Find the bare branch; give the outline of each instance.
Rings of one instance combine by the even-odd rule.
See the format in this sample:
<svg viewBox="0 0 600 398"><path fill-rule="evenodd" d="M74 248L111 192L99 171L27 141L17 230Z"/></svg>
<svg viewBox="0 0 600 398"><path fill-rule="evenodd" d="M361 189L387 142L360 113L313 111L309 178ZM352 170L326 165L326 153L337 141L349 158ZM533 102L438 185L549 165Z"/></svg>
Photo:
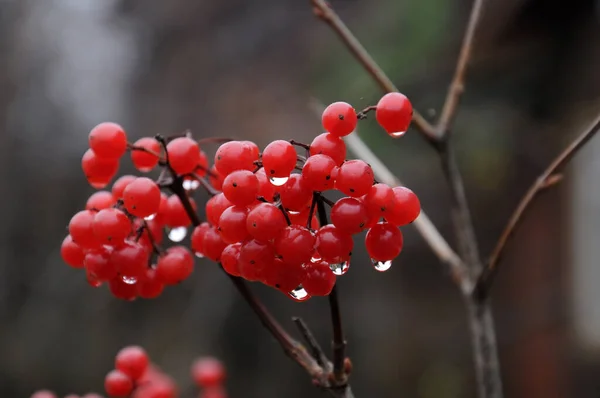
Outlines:
<svg viewBox="0 0 600 398"><path fill-rule="evenodd" d="M474 296L482 299L488 296L502 256L508 242L517 228L522 222L527 211L531 206L535 198L548 187L557 184L561 178L559 173L571 160L575 155L600 129L600 115L594 122L559 154L536 180L528 190L521 200L511 216L490 256L489 260L477 281L474 292Z"/></svg>
<svg viewBox="0 0 600 398"><path fill-rule="evenodd" d="M385 92L397 92L398 90L389 78L344 23L330 5L324 0L311 0L315 15L326 23L336 32L339 37L354 56ZM434 127L419 113L415 110L413 114L413 121L415 126L430 143L435 144L438 140Z"/></svg>
<svg viewBox="0 0 600 398"><path fill-rule="evenodd" d="M481 16L484 0L474 0L458 59L453 79L451 83L442 109L440 118L437 126L437 131L438 137L442 137L447 134L450 127L456 114L461 96L464 91L464 84L467 67L471 56L472 48L475 35Z"/></svg>

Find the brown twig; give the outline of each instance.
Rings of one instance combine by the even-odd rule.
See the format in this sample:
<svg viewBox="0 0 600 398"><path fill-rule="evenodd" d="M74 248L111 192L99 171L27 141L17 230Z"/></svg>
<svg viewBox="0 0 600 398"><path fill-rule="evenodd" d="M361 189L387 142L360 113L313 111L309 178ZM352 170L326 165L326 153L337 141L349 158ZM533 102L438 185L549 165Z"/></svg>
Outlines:
<svg viewBox="0 0 600 398"><path fill-rule="evenodd" d="M479 300L487 297L495 276L498 270L498 266L505 250L507 244L517 228L522 222L527 211L531 206L537 196L550 186L557 184L561 178L559 173L571 160L575 155L600 129L600 116L598 116L595 121L557 156L531 186L518 204L501 234L499 239L491 254L488 262L478 279L473 293Z"/></svg>
<svg viewBox="0 0 600 398"><path fill-rule="evenodd" d="M359 112L357 113L357 117L359 120L366 119L369 112L375 111L377 110L377 106L373 105L365 108Z"/></svg>
<svg viewBox="0 0 600 398"><path fill-rule="evenodd" d="M325 22L332 28L354 56L362 65L384 91L389 92L397 92L398 90L393 83L349 29L329 4L324 0L311 0L314 12L316 16ZM422 115L415 110L413 114L413 121L416 127L429 142L435 145L438 141L435 129Z"/></svg>
<svg viewBox="0 0 600 398"><path fill-rule="evenodd" d="M464 84L467 67L471 56L474 38L481 17L484 0L474 0L470 14L458 59L454 75L447 94L436 129L437 133L440 138L447 134L450 127L456 114L462 93L464 92Z"/></svg>
<svg viewBox="0 0 600 398"><path fill-rule="evenodd" d="M313 356L317 362L322 368L327 370L331 365L326 355L318 342L307 325L302 318L297 317L293 317L292 320L296 325L309 347L311 347Z"/></svg>

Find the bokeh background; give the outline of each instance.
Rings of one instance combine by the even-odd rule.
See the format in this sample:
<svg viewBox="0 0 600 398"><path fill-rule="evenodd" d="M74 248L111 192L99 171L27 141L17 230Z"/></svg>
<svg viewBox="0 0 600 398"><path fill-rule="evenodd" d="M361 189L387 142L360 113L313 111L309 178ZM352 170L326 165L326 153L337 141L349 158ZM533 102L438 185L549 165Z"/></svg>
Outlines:
<svg viewBox="0 0 600 398"><path fill-rule="evenodd" d="M214 264L199 260L193 277L154 301L121 302L86 284L83 273L63 265L58 251L70 216L81 208L92 191L79 168L90 128L105 119L122 123L132 138L191 129L197 137L220 136L255 140L261 146L275 138L309 141L322 129L310 101L349 101L358 109L375 103L381 94L328 28L313 17L308 0L169 0L0 0L0 397L24 398L43 386L61 393L99 391L117 350L128 343L142 344L165 371L173 375L190 398L189 364L199 355L217 355L228 365L230 398L322 396L299 367L288 360ZM600 108L600 2L593 0L488 0L454 136L482 253L489 253L510 212L528 185L569 140L588 124ZM492 296L506 397L600 397L600 263L600 140L593 140L570 167L564 182L541 197L509 246ZM461 298L444 270L412 227L408 227L404 252L386 274L373 271L363 249L356 249L350 272L339 280L343 314L354 370L352 382L356 397L473 398L474 378L466 319ZM334 6L397 84L432 121L440 108L453 70L471 0L332 0ZM435 154L413 130L400 140L389 139L371 119L361 123L360 135L420 197L424 209L453 244L448 192ZM304 316L326 348L331 335L326 299L295 303L276 292L259 285L252 287L290 329L292 315ZM122 172L132 171L126 161Z"/></svg>

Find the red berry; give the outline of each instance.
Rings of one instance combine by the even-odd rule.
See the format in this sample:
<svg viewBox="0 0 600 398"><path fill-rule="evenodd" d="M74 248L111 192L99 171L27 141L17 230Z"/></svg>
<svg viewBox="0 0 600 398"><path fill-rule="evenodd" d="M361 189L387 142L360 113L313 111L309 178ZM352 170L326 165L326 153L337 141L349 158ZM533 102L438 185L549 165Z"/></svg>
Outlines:
<svg viewBox="0 0 600 398"><path fill-rule="evenodd" d="M203 241L203 248L202 252L204 256L216 262L219 262L221 255L227 244L222 238L218 231L216 227L211 227L205 231Z"/></svg>
<svg viewBox="0 0 600 398"><path fill-rule="evenodd" d="M297 154L292 144L283 140L276 140L266 146L262 154L262 163L268 177L271 178L279 178L288 177L296 165L297 159Z"/></svg>
<svg viewBox="0 0 600 398"><path fill-rule="evenodd" d="M144 150L139 150L131 149L131 157L134 167L141 172L150 172L158 163L161 149L161 145L156 139L148 137L142 137L134 143L134 147L146 149Z"/></svg>
<svg viewBox="0 0 600 398"><path fill-rule="evenodd" d="M259 154L257 147L254 143L247 141L231 141L221 145L216 152L214 165L221 175L226 176L236 170L244 170L253 171L256 167L254 162L258 160Z"/></svg>
<svg viewBox="0 0 600 398"><path fill-rule="evenodd" d="M308 158L303 167L302 174L303 179L307 188L314 191L325 191L334 187L334 179L332 175L337 168L336 162L330 157L325 155L317 154Z"/></svg>
<svg viewBox="0 0 600 398"><path fill-rule="evenodd" d="M257 178L259 183L259 187L258 196L262 197L271 203L274 199L274 197L277 192L279 188L272 184L266 174L264 168L260 168L255 174Z"/></svg>
<svg viewBox="0 0 600 398"><path fill-rule="evenodd" d="M365 245L368 253L373 260L384 262L396 258L401 252L403 244L403 237L401 232L398 227L386 222L375 224L367 233L365 239Z"/></svg>
<svg viewBox="0 0 600 398"><path fill-rule="evenodd" d="M126 133L120 125L109 122L104 122L94 127L89 134L89 146L99 157L117 159L121 157L125 152L127 148L127 140Z"/></svg>
<svg viewBox="0 0 600 398"><path fill-rule="evenodd" d="M138 278L144 274L148 266L149 256L148 249L139 242L131 241L125 241L123 244L115 248L110 257L110 259L120 274L132 278Z"/></svg>
<svg viewBox="0 0 600 398"><path fill-rule="evenodd" d="M302 265L289 264L276 257L270 267L263 270L263 280L266 285L276 288L285 293L289 293L300 285L305 273L305 271Z"/></svg>
<svg viewBox="0 0 600 398"><path fill-rule="evenodd" d="M132 225L127 215L120 210L115 208L106 208L95 214L93 225L94 232L97 238L101 240L103 244L116 244L128 237L132 230Z"/></svg>
<svg viewBox="0 0 600 398"><path fill-rule="evenodd" d="M248 208L244 206L231 206L223 212L219 220L218 226L218 230L225 242L230 244L243 241L249 238L250 235L246 228L246 222L248 214Z"/></svg>
<svg viewBox="0 0 600 398"><path fill-rule="evenodd" d="M192 233L191 238L191 247L194 253L198 256L204 256L203 249L204 251L204 237L207 230L212 226L207 222L202 222L199 226L195 227Z"/></svg>
<svg viewBox="0 0 600 398"><path fill-rule="evenodd" d="M164 224L172 228L181 227L186 227L190 225L191 221L189 216L183 204L177 195L173 194L168 198L165 211L163 215L163 220ZM188 197L188 199L191 205L193 210L195 211L197 207L194 200Z"/></svg>
<svg viewBox="0 0 600 398"><path fill-rule="evenodd" d="M247 230L253 238L262 241L268 241L276 238L283 230L287 225L286 219L280 209L270 203L261 203L252 209L248 214L246 221Z"/></svg>
<svg viewBox="0 0 600 398"><path fill-rule="evenodd" d="M407 130L411 121L413 113L412 105L406 96L400 93L395 92L384 95L377 104L376 113L376 118L378 122L384 129L387 133L393 137L398 137L403 135Z"/></svg>
<svg viewBox="0 0 600 398"><path fill-rule="evenodd" d="M385 217L386 221L396 226L402 226L411 223L419 216L421 209L419 199L413 191L405 187L395 187L393 190L395 200L393 206L386 212Z"/></svg>
<svg viewBox="0 0 600 398"><path fill-rule="evenodd" d="M331 210L330 216L333 224L336 228L349 234L355 234L360 232L365 229L370 219L365 206L360 200L349 197L344 197L337 201Z"/></svg>
<svg viewBox="0 0 600 398"><path fill-rule="evenodd" d="M379 183L372 186L367 194L362 199L363 202L366 208L370 219L375 219L376 223L381 217L385 217L390 210L394 207L395 201L394 193L391 187L385 184Z"/></svg>
<svg viewBox="0 0 600 398"><path fill-rule="evenodd" d="M118 273L117 269L111 258L112 251L102 246L101 248L89 251L85 256L84 261L84 266L85 266L87 275L95 281L99 282L108 281L116 277Z"/></svg>
<svg viewBox="0 0 600 398"><path fill-rule="evenodd" d="M224 176L218 171L217 170L214 165L209 169L209 181L213 188L220 191L222 187Z"/></svg>
<svg viewBox="0 0 600 398"><path fill-rule="evenodd" d="M209 163L207 155L204 151L200 150L200 157L198 163L196 167L195 172L198 176L202 177L206 176L207 173L209 169Z"/></svg>
<svg viewBox="0 0 600 398"><path fill-rule="evenodd" d="M242 244L238 242L229 245L225 247L221 254L220 259L221 264L224 270L229 274L235 276L240 276L240 272L238 263Z"/></svg>
<svg viewBox="0 0 600 398"><path fill-rule="evenodd" d="M323 133L315 138L310 145L310 155L313 156L317 154L321 154L329 156L335 161L338 166L344 162L346 155L346 146L344 141L338 136L328 133Z"/></svg>
<svg viewBox="0 0 600 398"><path fill-rule="evenodd" d="M192 254L185 246L177 246L169 249L166 254L159 258L156 268L157 278L165 284L170 285L176 284L188 278L193 271L194 261Z"/></svg>
<svg viewBox="0 0 600 398"><path fill-rule="evenodd" d="M114 397L128 397L132 392L134 388L133 380L128 376L124 373L118 370L112 370L106 375L104 384L106 392L109 396Z"/></svg>
<svg viewBox="0 0 600 398"><path fill-rule="evenodd" d="M152 299L158 297L163 292L164 288L164 284L158 277L156 273L156 269L148 268L145 273L138 280L136 284L137 288L137 294L141 297L145 299Z"/></svg>
<svg viewBox="0 0 600 398"><path fill-rule="evenodd" d="M131 175L124 175L120 177L113 183L112 190L112 194L115 200L122 199L124 190L128 184L135 180L138 177Z"/></svg>
<svg viewBox="0 0 600 398"><path fill-rule="evenodd" d="M226 198L232 203L239 206L245 206L249 205L255 201L259 190L259 182L257 177L251 171L245 170L236 170L229 174L223 181L222 190Z"/></svg>
<svg viewBox="0 0 600 398"><path fill-rule="evenodd" d="M317 232L317 236L316 249L323 260L331 264L337 264L346 261L350 258L353 247L353 241L350 234L337 228L331 223L320 228Z"/></svg>
<svg viewBox="0 0 600 398"><path fill-rule="evenodd" d="M117 202L111 192L107 191L97 191L91 195L88 199L86 203L86 210L95 210L97 211L111 207Z"/></svg>
<svg viewBox="0 0 600 398"><path fill-rule="evenodd" d="M144 373L148 367L149 363L149 359L144 349L138 346L129 346L120 350L117 354L115 360L115 368L131 378L133 380L138 380Z"/></svg>
<svg viewBox="0 0 600 398"><path fill-rule="evenodd" d="M222 363L218 359L211 357L204 357L196 360L192 365L191 374L194 381L199 387L207 388L220 386L225 381L225 369Z"/></svg>
<svg viewBox="0 0 600 398"><path fill-rule="evenodd" d="M374 182L374 176L371 167L365 162L361 160L351 160L343 163L339 168L336 176L335 177L335 188L349 196L354 197L359 197L367 194Z"/></svg>
<svg viewBox="0 0 600 398"><path fill-rule="evenodd" d="M275 259L275 252L273 246L269 243L260 241L253 239L242 244L240 251L240 255L238 260L238 264L241 276L246 279L252 281L262 280L263 276L264 270L271 267Z"/></svg>
<svg viewBox="0 0 600 398"><path fill-rule="evenodd" d="M284 185L280 189L280 199L282 204L287 210L294 211L300 211L310 205L313 197L313 191L307 187L303 177L301 174L292 174Z"/></svg>
<svg viewBox="0 0 600 398"><path fill-rule="evenodd" d="M61 246L61 256L64 262L72 267L77 268L84 268L84 263L85 253L83 249L72 240L71 235L67 235L64 239Z"/></svg>
<svg viewBox="0 0 600 398"><path fill-rule="evenodd" d="M225 210L233 205L224 195L223 193L219 193L208 200L205 207L206 218L211 225L217 226L219 221L220 217Z"/></svg>
<svg viewBox="0 0 600 398"><path fill-rule="evenodd" d="M156 183L150 179L145 177L137 178L126 186L123 193L123 202L125 207L130 214L139 217L148 217L158 212L161 199L160 189Z"/></svg>
<svg viewBox="0 0 600 398"><path fill-rule="evenodd" d="M310 263L306 265L306 272L304 277L302 280L302 285L306 291L311 296L326 296L330 294L336 282L336 275L332 272L328 263L324 261L319 261L314 263Z"/></svg>
<svg viewBox="0 0 600 398"><path fill-rule="evenodd" d="M309 262L313 254L316 242L316 236L306 228L304 226L294 225L290 225L283 230L275 240L275 249L277 254L282 258L285 263L299 265Z"/></svg>
<svg viewBox="0 0 600 398"><path fill-rule="evenodd" d="M228 396L225 389L221 386L214 386L216 387L204 388L198 398L227 398Z"/></svg>
<svg viewBox="0 0 600 398"><path fill-rule="evenodd" d="M110 158L102 158L98 156L89 148L83 155L81 163L83 172L91 186L97 189L101 189L105 187L116 174L119 167L119 160Z"/></svg>
<svg viewBox="0 0 600 398"><path fill-rule="evenodd" d="M36 391L36 392L32 394L30 398L59 398L53 392L46 390L39 390L41 391Z"/></svg>
<svg viewBox="0 0 600 398"><path fill-rule="evenodd" d="M94 233L93 228L93 222L96 213L89 210L84 210L77 213L71 218L68 229L73 241L83 249L93 249L101 246L101 242Z"/></svg>
<svg viewBox="0 0 600 398"><path fill-rule="evenodd" d="M122 276L118 276L109 281L109 289L113 296L116 298L127 301L134 301L137 297L137 281L131 278Z"/></svg>
<svg viewBox="0 0 600 398"><path fill-rule="evenodd" d="M336 136L340 137L348 135L355 130L357 123L357 115L355 110L350 104L343 102L336 102L329 105L324 111L322 117L322 125L326 131Z"/></svg>
<svg viewBox="0 0 600 398"><path fill-rule="evenodd" d="M197 166L200 160L200 149L196 141L188 137L178 137L167 144L167 151L169 163L173 170L178 174L187 174L193 172Z"/></svg>

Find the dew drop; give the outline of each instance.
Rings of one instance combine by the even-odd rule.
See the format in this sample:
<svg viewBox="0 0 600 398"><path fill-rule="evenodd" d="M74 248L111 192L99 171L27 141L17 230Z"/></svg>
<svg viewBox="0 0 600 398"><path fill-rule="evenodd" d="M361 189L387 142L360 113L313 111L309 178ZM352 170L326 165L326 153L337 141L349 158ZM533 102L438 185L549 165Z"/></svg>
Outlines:
<svg viewBox="0 0 600 398"><path fill-rule="evenodd" d="M123 276L120 278L122 279L124 283L131 285L137 283L137 278L133 277Z"/></svg>
<svg viewBox="0 0 600 398"><path fill-rule="evenodd" d="M397 132L392 132L388 133L391 137L396 138L402 137L406 132L407 131L401 131Z"/></svg>
<svg viewBox="0 0 600 398"><path fill-rule="evenodd" d="M279 177L281 178L276 177L272 177L268 180L270 181L272 185L277 186L281 186L285 184L288 181L289 177Z"/></svg>
<svg viewBox="0 0 600 398"><path fill-rule="evenodd" d="M185 227L178 227L171 229L168 234L168 238L173 242L181 242L186 237L187 233L187 228Z"/></svg>
<svg viewBox="0 0 600 398"><path fill-rule="evenodd" d="M301 213L302 212L296 211L287 210L289 211L287 212L291 215L296 215Z"/></svg>
<svg viewBox="0 0 600 398"><path fill-rule="evenodd" d="M371 259L373 266L375 270L380 272L384 272L390 269L392 264L392 260L382 261Z"/></svg>
<svg viewBox="0 0 600 398"><path fill-rule="evenodd" d="M349 262L347 261L343 261L345 262L334 264L329 264L330 268L334 274L338 276L343 275L348 271L349 267Z"/></svg>
<svg viewBox="0 0 600 398"><path fill-rule="evenodd" d="M197 258L203 258L205 257L203 253L199 252L196 252L194 253Z"/></svg>
<svg viewBox="0 0 600 398"><path fill-rule="evenodd" d="M144 217L145 222L146 221L150 221L153 220L156 216L156 213L153 214L146 217Z"/></svg>
<svg viewBox="0 0 600 398"><path fill-rule="evenodd" d="M198 181L194 179L185 179L182 184L183 188L186 190L194 190L198 188L200 184L199 181Z"/></svg>
<svg viewBox="0 0 600 398"><path fill-rule="evenodd" d="M310 297L306 291L302 286L303 285L299 285L299 286L287 294L296 301L300 302L308 300Z"/></svg>

